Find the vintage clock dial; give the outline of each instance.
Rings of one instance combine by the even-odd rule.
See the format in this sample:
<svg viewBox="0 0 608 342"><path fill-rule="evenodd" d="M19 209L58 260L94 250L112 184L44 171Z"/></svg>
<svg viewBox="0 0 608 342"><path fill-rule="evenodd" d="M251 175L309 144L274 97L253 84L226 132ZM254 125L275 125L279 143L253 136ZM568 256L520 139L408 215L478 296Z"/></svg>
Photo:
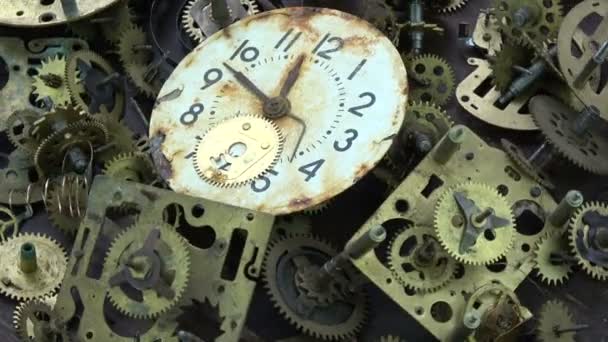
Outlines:
<svg viewBox="0 0 608 342"><path fill-rule="evenodd" d="M305 209L326 201L351 186L367 173L384 155L403 122L407 100L407 80L405 68L398 52L386 37L364 20L345 13L329 9L292 7L267 12L244 19L213 35L184 58L164 85L156 102L150 125L150 138L158 142L155 159L160 172L175 191L273 214L284 214ZM218 144L209 143L211 135L222 141ZM279 128L276 134L269 127Z"/></svg>

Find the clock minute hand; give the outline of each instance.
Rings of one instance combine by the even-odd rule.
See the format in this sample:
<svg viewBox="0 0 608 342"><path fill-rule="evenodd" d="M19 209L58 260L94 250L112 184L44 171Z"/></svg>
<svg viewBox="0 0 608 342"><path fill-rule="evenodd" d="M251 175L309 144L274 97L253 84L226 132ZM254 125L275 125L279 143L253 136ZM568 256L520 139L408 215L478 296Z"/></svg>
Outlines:
<svg viewBox="0 0 608 342"><path fill-rule="evenodd" d="M303 64L305 57L304 53L299 56L291 70L288 73L287 77L280 90L280 96L286 98L292 88L295 84L300 74L301 68Z"/></svg>
<svg viewBox="0 0 608 342"><path fill-rule="evenodd" d="M236 70L224 61L223 64L234 76L239 83L264 103L268 101L269 97L256 86L246 75L241 72Z"/></svg>

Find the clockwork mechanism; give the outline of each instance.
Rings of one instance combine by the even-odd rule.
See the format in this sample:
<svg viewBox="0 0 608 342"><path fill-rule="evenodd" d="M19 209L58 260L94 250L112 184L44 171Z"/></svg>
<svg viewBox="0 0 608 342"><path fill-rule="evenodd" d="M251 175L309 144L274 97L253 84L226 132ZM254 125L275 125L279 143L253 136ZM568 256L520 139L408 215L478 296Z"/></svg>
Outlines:
<svg viewBox="0 0 608 342"><path fill-rule="evenodd" d="M150 122L150 137L157 147L152 153L160 173L175 191L273 214L283 214L304 210L330 199L350 186L377 164L390 146L403 121L407 99L407 81L405 68L397 50L385 36L365 22L348 14L329 9L291 7L272 11L245 18L229 27L224 33L211 36L181 62L162 88ZM251 122L252 132L244 135L241 124L229 119L244 114L262 117L259 128ZM230 151L230 147L239 142L238 135L260 145L246 151ZM204 132L211 136L222 135L221 144L214 137L214 148L196 148L207 144ZM228 171L226 158L231 159L232 163ZM242 157L234 158L233 153L244 153ZM277 141L283 135L284 142Z"/></svg>

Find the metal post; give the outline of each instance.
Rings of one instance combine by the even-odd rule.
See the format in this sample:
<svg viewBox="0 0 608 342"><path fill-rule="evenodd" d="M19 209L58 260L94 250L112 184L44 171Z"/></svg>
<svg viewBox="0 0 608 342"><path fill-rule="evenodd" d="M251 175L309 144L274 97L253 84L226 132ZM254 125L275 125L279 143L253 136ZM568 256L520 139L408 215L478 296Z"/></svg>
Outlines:
<svg viewBox="0 0 608 342"><path fill-rule="evenodd" d="M434 153L433 157L435 161L441 164L445 164L453 155L460 147L464 141L465 137L465 133L464 126L460 125L456 125L450 129L446 135L439 143Z"/></svg>
<svg viewBox="0 0 608 342"><path fill-rule="evenodd" d="M570 190L562 199L555 210L551 213L548 219L551 224L557 227L560 227L567 223L568 220L574 211L582 205L584 200L583 194L576 190Z"/></svg>

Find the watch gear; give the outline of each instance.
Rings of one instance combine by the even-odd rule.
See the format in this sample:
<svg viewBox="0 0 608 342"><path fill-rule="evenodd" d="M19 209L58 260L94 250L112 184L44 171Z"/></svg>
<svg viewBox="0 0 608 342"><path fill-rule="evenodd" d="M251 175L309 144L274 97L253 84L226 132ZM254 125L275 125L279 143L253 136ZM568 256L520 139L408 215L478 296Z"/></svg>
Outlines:
<svg viewBox="0 0 608 342"><path fill-rule="evenodd" d="M151 52L146 46L147 42L145 32L139 27L135 25L130 25L125 31L121 32L119 40L117 44L118 54L120 61L123 66L131 63L142 64L146 64L150 62Z"/></svg>
<svg viewBox="0 0 608 342"><path fill-rule="evenodd" d="M405 340L397 336L389 335L385 335L387 336L383 336L376 340L378 342L405 342Z"/></svg>
<svg viewBox="0 0 608 342"><path fill-rule="evenodd" d="M284 141L282 133L274 122L262 117L243 115L227 119L208 130L196 146L193 161L195 170L202 179L211 184L220 187L237 187L245 185L269 171L280 159Z"/></svg>
<svg viewBox="0 0 608 342"><path fill-rule="evenodd" d="M516 42L519 45L528 45L528 40L524 37L526 35L536 42L542 42L552 38L556 37L563 17L562 12L562 7L559 0L552 1L536 0L495 0L494 5L494 14L497 18L502 32L511 40ZM518 21L521 21L521 25L517 25Z"/></svg>
<svg viewBox="0 0 608 342"><path fill-rule="evenodd" d="M75 236L77 232L85 212L88 197L87 184L80 176L65 176L64 180L59 184L51 189L48 193L48 197L46 200L46 204L49 221L56 227L68 235Z"/></svg>
<svg viewBox="0 0 608 342"><path fill-rule="evenodd" d="M198 24L193 17L191 12L193 8L197 8L199 6L194 6L198 1L211 3L209 0L189 0L183 10L181 17L181 23L182 27L194 42L198 43L202 43L206 38L204 34L200 28ZM240 0L241 3L246 10L248 15L252 15L256 14L260 12L259 7L255 0Z"/></svg>
<svg viewBox="0 0 608 342"><path fill-rule="evenodd" d="M304 333L321 339L334 341L354 337L364 324L367 313L367 297L361 292L352 292L349 287L354 275L351 268L341 270L341 274L324 279L319 278L321 266L337 253L335 249L326 243L310 235L290 235L270 242L266 251L263 276L266 289L274 305L286 319Z"/></svg>
<svg viewBox="0 0 608 342"><path fill-rule="evenodd" d="M81 157L86 158L87 166L93 157L90 154L97 148L109 142L109 133L103 124L98 120L87 118L68 125L63 129L55 132L42 141L34 156L34 161L37 170L40 176L57 175L67 173L66 167L68 154L73 148L77 148L85 154Z"/></svg>
<svg viewBox="0 0 608 342"><path fill-rule="evenodd" d="M455 81L455 74L453 69L446 60L437 55L429 54L422 54L412 59L407 65L408 76L416 82L410 87L409 100L412 102L432 102L438 105L445 105L450 99L454 93Z"/></svg>
<svg viewBox="0 0 608 342"><path fill-rule="evenodd" d="M14 236L0 244L0 269L2 273L0 281L0 292L13 300L25 300L42 297L51 293L58 289L67 267L67 256L64 250L59 244L49 237L39 234L24 233Z"/></svg>
<svg viewBox="0 0 608 342"><path fill-rule="evenodd" d="M36 96L39 101L47 97L52 101L54 107L63 107L68 106L71 102L70 96L67 90L67 83L65 77L66 59L62 56L53 56L41 61L41 67L37 69L38 73L33 78L34 95Z"/></svg>
<svg viewBox="0 0 608 342"><path fill-rule="evenodd" d="M108 250L104 263L103 276L110 288L108 293L110 301L120 312L127 316L140 319L149 319L157 317L173 307L179 302L187 286L190 272L190 257L189 246L185 239L169 225L165 223L141 223L141 222L121 232L114 240Z"/></svg>
<svg viewBox="0 0 608 342"><path fill-rule="evenodd" d="M38 144L35 138L32 134L32 129L35 122L40 118L40 114L32 110L27 109L13 112L6 120L6 129L5 131L8 139L15 147L28 152L34 152Z"/></svg>
<svg viewBox="0 0 608 342"><path fill-rule="evenodd" d="M158 179L154 166L148 154L137 152L131 152L129 153L121 153L105 164L103 173L107 175L118 179L137 182L139 183L151 185Z"/></svg>
<svg viewBox="0 0 608 342"><path fill-rule="evenodd" d="M307 215L314 216L319 215L328 209L331 205L333 201L331 199L323 202L314 206L308 208L302 211L303 213Z"/></svg>
<svg viewBox="0 0 608 342"><path fill-rule="evenodd" d="M580 135L576 134L574 130L574 126L580 114L576 112L561 102L549 96L543 95L537 95L530 100L529 106L535 122L540 129L542 133L557 151L566 158L576 165L592 173L597 174L604 175L608 174L608 158L604 158L608 153L608 139L602 131L601 125L592 125L588 128Z"/></svg>
<svg viewBox="0 0 608 342"><path fill-rule="evenodd" d="M40 116L39 119L34 122L31 129L30 135L32 135L37 142L36 144L36 148L38 147L39 143L48 137L56 131L67 125L77 122L87 117L85 114L78 111L73 107L70 106L65 108L54 108L53 111L45 113L46 114Z"/></svg>
<svg viewBox="0 0 608 342"><path fill-rule="evenodd" d="M136 139L137 135L122 121L115 120L105 115L106 111L102 111L102 113L92 116L96 119L100 120L109 133L109 141L113 142L108 148L97 152L95 156L95 160L102 163L108 162L120 154L124 153L139 152Z"/></svg>
<svg viewBox="0 0 608 342"><path fill-rule="evenodd" d="M570 224L569 237L569 242L570 248L579 264L584 271L595 279L604 281L608 279L608 204L597 202L589 202L584 204L572 217Z"/></svg>
<svg viewBox="0 0 608 342"><path fill-rule="evenodd" d="M439 10L440 13L452 13L460 9L465 6L468 1L469 0L447 0L445 5L442 6Z"/></svg>
<svg viewBox="0 0 608 342"><path fill-rule="evenodd" d="M158 76L158 72L150 64L146 64L134 62L129 62L123 66L130 80L139 92L149 98L156 98L161 88L162 83Z"/></svg>
<svg viewBox="0 0 608 342"><path fill-rule="evenodd" d="M15 309L13 317L13 324L18 338L22 341L46 342L55 341L67 342L71 341L66 322L61 320L53 309L57 299L57 296L50 296L20 303Z"/></svg>
<svg viewBox="0 0 608 342"><path fill-rule="evenodd" d="M544 172L540 167L534 166L530 161L528 157L526 157L521 149L506 139L501 139L501 144L504 150L510 158L517 166L521 170L529 177L543 186L548 189L555 189L555 185L551 181L549 175Z"/></svg>
<svg viewBox="0 0 608 342"><path fill-rule="evenodd" d="M515 234L514 223L514 217L509 204L496 190L487 185L469 182L460 184L450 189L446 190L437 203L434 216L434 223L437 236L442 245L448 253L458 260L466 264L480 265L493 263L501 257L511 248Z"/></svg>
<svg viewBox="0 0 608 342"><path fill-rule="evenodd" d="M396 278L402 285L420 292L433 292L440 288L449 282L455 274L457 267L457 262L443 249L438 241L432 228L425 226L415 226L401 231L390 241L388 249L387 262L389 267Z"/></svg>
<svg viewBox="0 0 608 342"><path fill-rule="evenodd" d="M557 300L552 300L543 304L540 310L537 338L543 342L574 342L576 333L575 331L560 332L560 329L565 329L575 327L575 322L573 317L564 303Z"/></svg>
<svg viewBox="0 0 608 342"><path fill-rule="evenodd" d="M107 111L109 116L117 120L122 116L125 102L125 95L119 88L119 82L112 79L111 75L117 75L115 71L109 63L99 55L89 50L81 50L71 53L67 60L65 72L65 78L67 81L67 88L71 98L78 110L91 114L101 113L104 106Z"/></svg>
<svg viewBox="0 0 608 342"><path fill-rule="evenodd" d="M568 248L568 239L559 232L552 232L547 236L542 238L536 245L534 252L534 261L537 272L543 283L553 286L559 285L566 281L572 271L572 266L570 262L560 255L567 254Z"/></svg>
<svg viewBox="0 0 608 342"><path fill-rule="evenodd" d="M526 47L517 46L511 43L504 43L493 59L493 63L490 64L492 69L494 78L493 79L497 89L503 93L507 91L514 79L518 76L515 66L526 67L530 64L534 57L533 50Z"/></svg>

